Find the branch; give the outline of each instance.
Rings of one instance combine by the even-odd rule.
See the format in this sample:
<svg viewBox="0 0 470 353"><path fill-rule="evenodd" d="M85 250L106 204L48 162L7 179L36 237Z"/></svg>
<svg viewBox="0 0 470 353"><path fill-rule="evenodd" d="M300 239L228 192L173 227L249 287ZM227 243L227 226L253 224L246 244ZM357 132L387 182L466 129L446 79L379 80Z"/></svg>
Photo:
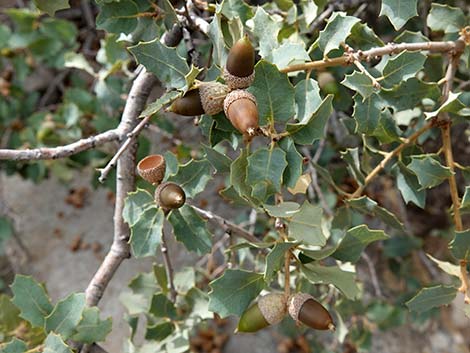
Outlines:
<svg viewBox="0 0 470 353"><path fill-rule="evenodd" d="M392 159L400 154L403 149L415 141L418 137L431 128L435 125L435 122L432 120L415 132L409 137L403 141L403 143L390 152L386 153L385 157L366 177L363 185L359 186L356 190L350 197L355 198L359 197L362 193L367 185L379 174Z"/></svg>
<svg viewBox="0 0 470 353"><path fill-rule="evenodd" d="M119 140L121 135L120 134L119 128L115 129L109 130L100 134L83 139L64 146L54 147L46 147L34 149L12 150L14 149L0 149L0 160L26 161L37 160L48 160L68 157L83 151L88 150L112 141Z"/></svg>
<svg viewBox="0 0 470 353"><path fill-rule="evenodd" d="M449 52L457 50L465 45L462 41L458 40L456 41L430 42L408 43L390 43L382 47L373 48L366 51L359 50L355 53L357 61L369 61L375 58L381 57L385 55L396 54L400 53L406 50L411 51ZM351 62L350 53L347 53L340 57L329 59L329 58L305 63L292 65L280 70L282 72L286 73L298 71L321 69L328 67L354 64L354 61Z"/></svg>
<svg viewBox="0 0 470 353"><path fill-rule="evenodd" d="M99 168L100 174L99 180L102 184L111 170L111 169L115 167L118 160L124 151L134 142L141 131L149 121L151 116L148 116L143 119L140 122L132 131L127 134L127 138L125 142L121 146L112 159L108 163L104 168L100 169Z"/></svg>
<svg viewBox="0 0 470 353"><path fill-rule="evenodd" d="M221 226L227 234L239 236L250 242L256 243L260 240L255 237L255 236L239 226L225 219L224 218L209 211L201 209L193 205L189 205L191 207L205 218L209 220L213 220Z"/></svg>

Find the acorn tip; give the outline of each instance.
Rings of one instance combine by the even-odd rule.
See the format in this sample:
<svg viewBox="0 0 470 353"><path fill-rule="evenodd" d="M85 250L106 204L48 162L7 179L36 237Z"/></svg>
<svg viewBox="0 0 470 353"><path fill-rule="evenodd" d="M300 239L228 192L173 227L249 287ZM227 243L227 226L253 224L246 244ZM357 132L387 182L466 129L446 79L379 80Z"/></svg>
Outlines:
<svg viewBox="0 0 470 353"><path fill-rule="evenodd" d="M329 323L328 325L328 329L331 331L335 331L336 330L336 326L332 323Z"/></svg>

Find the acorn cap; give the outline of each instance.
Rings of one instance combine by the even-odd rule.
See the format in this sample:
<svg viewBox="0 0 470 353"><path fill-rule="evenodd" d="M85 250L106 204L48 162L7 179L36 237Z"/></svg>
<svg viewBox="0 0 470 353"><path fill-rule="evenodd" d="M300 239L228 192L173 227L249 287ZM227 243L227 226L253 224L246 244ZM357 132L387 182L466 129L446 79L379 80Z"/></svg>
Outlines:
<svg viewBox="0 0 470 353"><path fill-rule="evenodd" d="M247 35L239 40L233 45L228 54L224 72L224 78L227 84L231 89L246 88L253 82L254 76L255 52L253 47ZM247 80L236 80L245 78Z"/></svg>
<svg viewBox="0 0 470 353"><path fill-rule="evenodd" d="M318 302L310 295L305 293L298 293L291 296L288 301L288 310L290 315L297 323L301 322L310 327L319 330L334 330L335 328L330 313Z"/></svg>
<svg viewBox="0 0 470 353"><path fill-rule="evenodd" d="M248 87L253 83L255 76L255 71L252 72L249 76L243 77L239 77L234 75L229 72L227 68L226 67L223 71L223 77L228 87L233 90L238 89L243 89Z"/></svg>
<svg viewBox="0 0 470 353"><path fill-rule="evenodd" d="M238 323L237 332L255 332L270 325L279 323L284 317L286 313L286 299L284 295L279 293L270 293L260 298L257 303L254 304L243 313Z"/></svg>
<svg viewBox="0 0 470 353"><path fill-rule="evenodd" d="M185 93L185 95L176 99L167 110L176 114L187 116L192 116L204 114L204 109L200 98L199 89L193 89Z"/></svg>
<svg viewBox="0 0 470 353"><path fill-rule="evenodd" d="M229 87L223 84L216 82L203 82L199 84L199 88L200 99L204 112L209 115L214 115L219 113L223 110L224 102L225 98L230 91Z"/></svg>
<svg viewBox="0 0 470 353"><path fill-rule="evenodd" d="M154 197L156 202L162 209L167 210L175 209L179 208L184 205L186 198L184 190L178 185L174 183L170 182L164 182L156 188Z"/></svg>
<svg viewBox="0 0 470 353"><path fill-rule="evenodd" d="M147 156L140 161L137 166L137 170L140 176L145 180L153 184L159 184L163 179L165 174L166 166L165 160L163 156L157 154L155 155L151 155Z"/></svg>
<svg viewBox="0 0 470 353"><path fill-rule="evenodd" d="M253 95L245 90L235 90L228 94L224 101L224 112L231 122L233 126L243 134L250 136L254 136L258 127L258 113L256 99Z"/></svg>

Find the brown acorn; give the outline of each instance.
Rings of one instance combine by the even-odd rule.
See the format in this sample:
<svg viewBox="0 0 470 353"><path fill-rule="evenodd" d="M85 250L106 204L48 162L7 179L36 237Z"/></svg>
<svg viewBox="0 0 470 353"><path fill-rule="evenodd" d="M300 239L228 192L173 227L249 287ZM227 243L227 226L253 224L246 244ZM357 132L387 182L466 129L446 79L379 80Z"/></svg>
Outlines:
<svg viewBox="0 0 470 353"><path fill-rule="evenodd" d="M286 313L286 298L284 294L276 293L271 293L262 297L254 304L243 313L239 321L236 332L256 332L270 325L278 324L284 317Z"/></svg>
<svg viewBox="0 0 470 353"><path fill-rule="evenodd" d="M231 89L239 89L249 87L254 79L255 51L247 35L236 42L232 47L229 52L223 74L224 79L227 85Z"/></svg>
<svg viewBox="0 0 470 353"><path fill-rule="evenodd" d="M166 166L165 160L163 156L158 154L156 155L150 155L145 157L138 163L137 168L139 175L145 180L155 185L160 183L163 179L165 174Z"/></svg>
<svg viewBox="0 0 470 353"><path fill-rule="evenodd" d="M298 293L291 296L288 301L288 310L291 317L298 323L300 322L312 328L319 330L336 330L331 316L327 309L325 308L310 295L305 293Z"/></svg>
<svg viewBox="0 0 470 353"><path fill-rule="evenodd" d="M223 110L223 103L225 98L229 91L229 89L226 85L216 82L200 82L196 88L189 91L182 97L179 98L174 101L168 110L180 115L191 116L200 115L202 114L215 115Z"/></svg>
<svg viewBox="0 0 470 353"><path fill-rule="evenodd" d="M178 185L174 183L170 182L164 182L156 188L154 197L157 204L164 210L168 210L175 209L179 208L185 204L186 196L184 190Z"/></svg>
<svg viewBox="0 0 470 353"><path fill-rule="evenodd" d="M229 120L231 121L232 125L246 137L253 137L258 129L258 111L255 96L244 90L235 90L228 94L224 102L224 111Z"/></svg>

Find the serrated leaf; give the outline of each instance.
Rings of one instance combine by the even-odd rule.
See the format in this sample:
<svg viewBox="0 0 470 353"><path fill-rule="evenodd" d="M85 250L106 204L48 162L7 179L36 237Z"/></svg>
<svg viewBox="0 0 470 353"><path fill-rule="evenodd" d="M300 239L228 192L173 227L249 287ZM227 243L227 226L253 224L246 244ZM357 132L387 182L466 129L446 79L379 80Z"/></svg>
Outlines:
<svg viewBox="0 0 470 353"><path fill-rule="evenodd" d="M425 288L421 289L417 295L406 303L406 304L410 311L421 313L429 310L433 308L438 307L449 304L453 301L457 294L457 290L455 287L439 285L434 287Z"/></svg>
<svg viewBox="0 0 470 353"><path fill-rule="evenodd" d="M347 43L353 48L361 48L361 50L368 50L375 47L379 47L384 45L383 41L377 36L371 28L366 25L368 24L360 23L356 23L353 27L350 35L347 39Z"/></svg>
<svg viewBox="0 0 470 353"><path fill-rule="evenodd" d="M112 326L112 320L110 317L102 321L99 317L99 309L96 307L89 308L85 308L83 312L83 316L76 328L77 332L73 335L72 340L90 344L97 342L104 341L107 335L111 332Z"/></svg>
<svg viewBox="0 0 470 353"><path fill-rule="evenodd" d="M416 73L422 69L426 60L427 56L419 52L413 52L403 51L403 52L387 61L387 62L383 70L383 80L386 85L392 86L408 79L416 75Z"/></svg>
<svg viewBox="0 0 470 353"><path fill-rule="evenodd" d="M325 284L331 284L341 291L348 299L355 299L359 294L359 289L356 283L355 273L341 270L338 266L322 266L314 264L300 266L301 271L310 282L314 284L322 283Z"/></svg>
<svg viewBox="0 0 470 353"><path fill-rule="evenodd" d="M10 341L4 344L0 345L0 353L25 353L28 349L28 347L24 341L20 340L15 337L12 337L14 338Z"/></svg>
<svg viewBox="0 0 470 353"><path fill-rule="evenodd" d="M292 218L289 223L288 230L289 236L295 239L303 242L308 245L317 246L322 246L326 244L326 239L322 231L321 226L323 211L321 207L312 205L306 201L299 210Z"/></svg>
<svg viewBox="0 0 470 353"><path fill-rule="evenodd" d="M465 106L459 99L461 95L461 93L457 93L449 92L448 98L442 104L438 109L432 112L425 112L426 119L430 119L436 116L440 113L445 112L455 113L457 114L462 110L466 107Z"/></svg>
<svg viewBox="0 0 470 353"><path fill-rule="evenodd" d="M30 322L33 326L42 327L45 321L45 317L49 315L53 308L49 298L43 285L38 283L30 276L16 275L11 287L14 297L12 298L12 302L21 312L21 317Z"/></svg>
<svg viewBox="0 0 470 353"><path fill-rule="evenodd" d="M299 247L300 252L299 255L299 259L303 264L312 262L322 260L330 256L336 251L337 247L338 246L328 246L321 249L317 250L315 250L307 249L303 247Z"/></svg>
<svg viewBox="0 0 470 353"><path fill-rule="evenodd" d="M273 124L275 122L285 122L291 118L295 113L294 105L295 99L295 95L294 88L289 81L287 74L279 72L276 66L264 60L260 60L255 67L255 79L248 91L252 93L256 97L259 114L259 125Z"/></svg>
<svg viewBox="0 0 470 353"><path fill-rule="evenodd" d="M388 105L394 108L395 111L400 111L414 108L419 105L424 98L429 98L436 101L440 96L440 91L438 85L435 83L427 83L423 82L418 79L413 77L395 86L391 89L382 89L379 95L384 101Z"/></svg>
<svg viewBox="0 0 470 353"><path fill-rule="evenodd" d="M102 29L111 33L121 33L130 34L137 26L138 22L137 17L139 10L134 1L128 0L123 0L118 3L115 2L105 3L100 6L100 11L96 19L96 24L98 29Z"/></svg>
<svg viewBox="0 0 470 353"><path fill-rule="evenodd" d="M322 101L320 94L320 89L317 82L311 78L309 79L300 81L295 87L296 118L300 123L307 123L311 117L314 112L318 109Z"/></svg>
<svg viewBox="0 0 470 353"><path fill-rule="evenodd" d="M417 178L416 174L407 168L402 162L398 162L396 170L397 186L406 204L407 203L412 202L417 206L424 209L426 200L426 191L421 189Z"/></svg>
<svg viewBox="0 0 470 353"><path fill-rule="evenodd" d="M247 169L248 165L248 160L247 160L249 153L248 149L242 149L240 155L232 162L230 172L230 183L235 191L244 199L251 197L251 188L246 182Z"/></svg>
<svg viewBox="0 0 470 353"><path fill-rule="evenodd" d="M139 188L134 192L129 193L125 200L123 211L123 218L131 227L136 224L136 223L149 208L153 208L155 206L155 202L154 198L150 193L145 190Z"/></svg>
<svg viewBox="0 0 470 353"><path fill-rule="evenodd" d="M324 137L324 133L325 125L333 110L332 102L335 95L328 95L322 102L316 111L312 114L308 120L300 123L287 125L287 130L291 135L296 144L311 145L315 141Z"/></svg>
<svg viewBox="0 0 470 353"><path fill-rule="evenodd" d="M353 116L356 122L356 132L363 133L369 135L375 132L379 124L380 119L384 105L378 95L374 94L370 95L367 99L362 99L357 93L354 97L354 107Z"/></svg>
<svg viewBox="0 0 470 353"><path fill-rule="evenodd" d="M242 1L234 0L225 0L221 2L220 13L222 14L230 20L239 17L243 24L250 18L254 15L251 7Z"/></svg>
<svg viewBox="0 0 470 353"><path fill-rule="evenodd" d="M281 46L273 50L272 55L272 63L276 65L279 70L283 69L290 65L299 64L304 63L310 61L310 57L302 44L296 43L284 42Z"/></svg>
<svg viewBox="0 0 470 353"><path fill-rule="evenodd" d="M261 291L265 286L262 274L241 270L231 270L229 269L220 277L210 283L212 290L209 294L209 310L217 313L223 318L232 315L240 316L248 306L252 300L256 298Z"/></svg>
<svg viewBox="0 0 470 353"><path fill-rule="evenodd" d="M470 229L463 231L455 231L455 236L451 243L448 245L452 255L457 259L460 260L470 261Z"/></svg>
<svg viewBox="0 0 470 353"><path fill-rule="evenodd" d="M287 165L286 154L281 148L276 147L274 148L261 148L247 158L248 163L246 180L249 185L253 185L255 187L260 183L264 183L266 186L266 191L265 196L263 199L276 192L280 191L281 187L283 172Z"/></svg>
<svg viewBox="0 0 470 353"><path fill-rule="evenodd" d="M174 234L177 240L183 243L189 251L193 251L200 255L209 252L211 249L211 237L206 226L206 222L189 206L185 205L179 209L173 210L170 214L168 220L172 225Z"/></svg>
<svg viewBox="0 0 470 353"><path fill-rule="evenodd" d="M430 255L431 254L426 254L428 258L429 258L438 265L439 268L443 271L450 275L455 277L460 278L461 276L460 266L444 261L439 260Z"/></svg>
<svg viewBox="0 0 470 353"><path fill-rule="evenodd" d="M227 55L227 50L225 46L225 42L223 37L222 22L222 16L220 13L216 13L214 17L209 26L208 36L212 42L213 48L213 54L212 52L214 63L220 67L224 67Z"/></svg>
<svg viewBox="0 0 470 353"><path fill-rule="evenodd" d="M203 291L196 287L192 287L187 293L185 299L191 309L190 317L198 318L203 320L206 319L213 319L213 313L209 311L209 298L207 294Z"/></svg>
<svg viewBox="0 0 470 353"><path fill-rule="evenodd" d="M346 75L344 79L341 83L346 87L350 88L350 89L355 91L361 95L364 99L369 97L377 90L374 86L372 80L369 76L362 72L358 71L354 71L352 74Z"/></svg>
<svg viewBox="0 0 470 353"><path fill-rule="evenodd" d="M155 101L147 105L147 106L144 111L140 114L140 117L144 117L152 115L156 113L162 109L166 104L168 104L177 98L182 94L180 93L182 92L173 90L165 93Z"/></svg>
<svg viewBox="0 0 470 353"><path fill-rule="evenodd" d="M162 18L163 16L163 21L167 30L171 30L174 24L177 23L178 19L175 10L170 0L158 0L157 3L160 9L164 10L163 11Z"/></svg>
<svg viewBox="0 0 470 353"><path fill-rule="evenodd" d="M281 268L284 262L285 253L295 246L298 243L292 242L283 242L281 243L277 243L269 253L266 257L266 263L265 267L264 278L265 282L269 284L273 278L273 277Z"/></svg>
<svg viewBox="0 0 470 353"><path fill-rule="evenodd" d="M192 160L185 164L180 166L179 167L177 174L170 177L169 181L173 182L179 185L185 191L186 197L193 198L198 194L204 190L208 182L211 178L211 167L210 162L204 159L202 160Z"/></svg>
<svg viewBox="0 0 470 353"><path fill-rule="evenodd" d="M286 186L294 189L302 174L303 168L303 157L298 151L292 138L288 137L284 137L278 144L280 148L284 151L286 155L287 165L284 171L283 176L283 185L287 185Z"/></svg>
<svg viewBox="0 0 470 353"><path fill-rule="evenodd" d="M277 37L282 25L281 23L277 21L271 16L261 7L257 7L255 15L252 19L253 23L252 31L255 36L258 40L259 44L259 54L264 58L270 59L273 50L279 46L278 42Z"/></svg>
<svg viewBox="0 0 470 353"><path fill-rule="evenodd" d="M164 214L163 210L153 207L145 210L144 212L135 224L131 228L131 236L129 241L133 255L138 258L149 256L155 256L157 249L160 244L164 221Z"/></svg>
<svg viewBox="0 0 470 353"><path fill-rule="evenodd" d="M146 340L150 340L161 341L168 337L174 330L175 328L174 324L171 322L161 322L154 325L148 326L145 334L145 338Z"/></svg>
<svg viewBox="0 0 470 353"><path fill-rule="evenodd" d="M320 49L323 53L324 57L328 56L329 52L335 49L339 49L341 44L345 42L347 37L349 36L353 27L357 23L361 20L352 16L348 16L343 12L336 12L329 18L326 27L320 33L317 42Z"/></svg>
<svg viewBox="0 0 470 353"><path fill-rule="evenodd" d="M186 83L185 87L182 89L183 93L186 93L193 85L197 77L204 69L199 69L201 68L195 67L192 63L190 70L186 75L185 77Z"/></svg>
<svg viewBox="0 0 470 353"><path fill-rule="evenodd" d="M137 45L130 47L129 50L135 57L138 62L146 67L147 70L155 74L157 78L169 88L182 89L186 84L186 76L189 71L189 68L186 60L179 56L174 48L170 48L161 43L158 38L149 42L142 42Z"/></svg>
<svg viewBox="0 0 470 353"><path fill-rule="evenodd" d="M417 177L422 189L435 187L451 176L452 176L451 170L447 167L442 166L439 161L429 155L421 155L417 156L411 156L412 161L406 167L415 173Z"/></svg>
<svg viewBox="0 0 470 353"><path fill-rule="evenodd" d="M366 214L377 217L382 220L385 224L389 225L403 232L405 232L403 225L397 218L394 214L387 210L377 205L377 203L366 196L361 196L363 197L348 200L347 203L354 209L361 213Z"/></svg>
<svg viewBox="0 0 470 353"><path fill-rule="evenodd" d="M63 339L67 339L72 336L77 325L82 317L82 313L85 307L85 293L73 293L64 299L58 302L50 314L50 315L45 318L45 328L46 332L52 331L58 334L60 334Z"/></svg>
<svg viewBox="0 0 470 353"><path fill-rule="evenodd" d="M376 137L380 142L384 144L400 140L400 136L401 132L398 127L396 122L393 118L391 112L387 109L381 112L379 121L378 125L374 131L373 130L372 136Z"/></svg>
<svg viewBox="0 0 470 353"><path fill-rule="evenodd" d="M398 30L405 25L408 20L413 17L418 15L417 10L417 0L382 0L382 4L380 14L379 16L386 15L396 30Z"/></svg>
<svg viewBox="0 0 470 353"><path fill-rule="evenodd" d="M466 186L465 189L465 191L461 201L460 209L462 213L466 213L470 212L470 186Z"/></svg>
<svg viewBox="0 0 470 353"><path fill-rule="evenodd" d="M149 312L157 318L166 318L175 319L177 314L176 313L176 309L174 305L164 294L160 293L156 293L152 298L150 307Z"/></svg>
<svg viewBox="0 0 470 353"><path fill-rule="evenodd" d="M71 349L65 343L60 336L55 334L51 332L47 337L44 343L44 348L43 353L73 353Z"/></svg>
<svg viewBox="0 0 470 353"><path fill-rule="evenodd" d="M11 302L11 298L5 294L0 294L0 332L10 332L14 330L19 324L21 320L19 316L20 312L16 306Z"/></svg>
<svg viewBox="0 0 470 353"><path fill-rule="evenodd" d="M364 185L365 181L365 176L361 169L361 164L359 155L359 151L358 147L354 148L349 148L344 151L341 151L341 158L347 162L347 168L352 176L361 184Z"/></svg>
<svg viewBox="0 0 470 353"><path fill-rule="evenodd" d="M283 202L276 205L263 205L264 208L268 214L272 217L289 218L291 217L299 211L300 207L301 206L297 203L295 202L291 202L287 201L289 202Z"/></svg>
<svg viewBox="0 0 470 353"><path fill-rule="evenodd" d="M203 147L206 153L206 157L207 159L214 168L220 173L226 173L230 172L230 168L232 161L231 159L224 154L209 146L203 145Z"/></svg>
<svg viewBox="0 0 470 353"><path fill-rule="evenodd" d="M427 26L433 31L443 31L446 33L452 33L459 32L459 30L465 26L465 16L463 12L460 8L452 7L448 5L444 4L432 3L430 11L427 18Z"/></svg>
<svg viewBox="0 0 470 353"><path fill-rule="evenodd" d="M365 224L354 227L348 230L345 236L341 241L336 251L331 256L344 262L348 261L354 263L358 261L362 252L370 243L381 240L387 239L389 237L381 230L370 230Z"/></svg>
<svg viewBox="0 0 470 353"><path fill-rule="evenodd" d="M54 16L55 12L60 11L58 10L66 9L70 7L69 2L69 0L34 0L34 4L36 5L38 9L46 13L51 16Z"/></svg>
<svg viewBox="0 0 470 353"><path fill-rule="evenodd" d="M158 269L156 270L157 265L154 264L154 271L146 273L140 273L133 277L128 285L135 294L142 294L148 296L152 295L159 289L159 285L157 283L155 271L158 271Z"/></svg>

